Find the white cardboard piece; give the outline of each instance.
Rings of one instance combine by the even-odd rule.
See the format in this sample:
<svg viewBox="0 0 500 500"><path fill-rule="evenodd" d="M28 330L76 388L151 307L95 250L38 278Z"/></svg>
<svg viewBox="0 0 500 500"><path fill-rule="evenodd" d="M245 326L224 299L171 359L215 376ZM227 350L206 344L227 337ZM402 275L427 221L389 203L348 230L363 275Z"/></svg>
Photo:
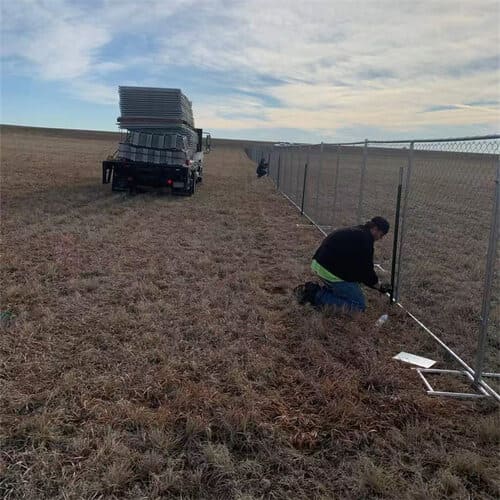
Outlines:
<svg viewBox="0 0 500 500"><path fill-rule="evenodd" d="M434 365L436 361L409 353L404 352L400 352L400 353L394 356L393 359L399 360L404 362L409 363L425 368L429 368Z"/></svg>

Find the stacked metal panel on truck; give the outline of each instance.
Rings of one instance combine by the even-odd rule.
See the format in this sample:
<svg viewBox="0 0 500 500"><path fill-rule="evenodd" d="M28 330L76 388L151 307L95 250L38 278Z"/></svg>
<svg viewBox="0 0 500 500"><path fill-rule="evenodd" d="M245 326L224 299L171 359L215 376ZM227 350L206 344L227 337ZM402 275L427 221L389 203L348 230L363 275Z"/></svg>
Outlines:
<svg viewBox="0 0 500 500"><path fill-rule="evenodd" d="M118 119L119 128L129 130L125 142L119 144L119 157L133 161L141 161L158 164L177 164L192 158L197 146L198 136L195 130L191 103L180 89L173 89L119 86L119 90L121 115Z"/></svg>

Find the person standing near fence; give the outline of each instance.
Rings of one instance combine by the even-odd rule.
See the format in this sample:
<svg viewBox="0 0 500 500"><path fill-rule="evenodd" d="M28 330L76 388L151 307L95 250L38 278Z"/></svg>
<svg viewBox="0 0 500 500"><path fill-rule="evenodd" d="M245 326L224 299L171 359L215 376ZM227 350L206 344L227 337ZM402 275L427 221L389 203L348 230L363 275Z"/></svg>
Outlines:
<svg viewBox="0 0 500 500"><path fill-rule="evenodd" d="M365 311L367 305L359 283L388 294L391 290L390 285L381 283L374 269L373 259L374 249L374 243L381 240L389 230L389 223L384 217L376 216L363 225L336 230L326 237L316 251L312 261L311 268L322 280L323 286L313 282L308 282L295 288L294 292L299 303L304 304L309 303L318 308L323 306L329 305L349 311Z"/></svg>

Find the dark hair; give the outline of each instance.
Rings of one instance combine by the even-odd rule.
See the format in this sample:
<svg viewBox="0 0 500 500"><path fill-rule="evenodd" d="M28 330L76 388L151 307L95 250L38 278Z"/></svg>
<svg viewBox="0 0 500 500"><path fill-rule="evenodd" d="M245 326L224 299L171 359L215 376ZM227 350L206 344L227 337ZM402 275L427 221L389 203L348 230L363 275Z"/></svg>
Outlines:
<svg viewBox="0 0 500 500"><path fill-rule="evenodd" d="M375 216L377 217L374 217L369 221L365 223L365 227L369 229L373 228L371 227L376 227L380 230L385 234L387 234L389 230L390 225L388 221L384 218L380 216Z"/></svg>

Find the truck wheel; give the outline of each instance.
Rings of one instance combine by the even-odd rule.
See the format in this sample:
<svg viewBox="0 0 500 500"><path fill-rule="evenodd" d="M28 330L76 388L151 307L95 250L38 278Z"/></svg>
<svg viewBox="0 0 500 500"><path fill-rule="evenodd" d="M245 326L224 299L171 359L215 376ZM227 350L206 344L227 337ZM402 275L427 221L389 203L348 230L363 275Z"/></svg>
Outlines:
<svg viewBox="0 0 500 500"><path fill-rule="evenodd" d="M196 190L196 180L194 172L191 176L191 179L189 193L190 196L194 194Z"/></svg>
<svg viewBox="0 0 500 500"><path fill-rule="evenodd" d="M116 169L113 173L112 183L111 187L112 191L127 191L128 189L128 182L126 177L122 175L117 174L117 173Z"/></svg>

